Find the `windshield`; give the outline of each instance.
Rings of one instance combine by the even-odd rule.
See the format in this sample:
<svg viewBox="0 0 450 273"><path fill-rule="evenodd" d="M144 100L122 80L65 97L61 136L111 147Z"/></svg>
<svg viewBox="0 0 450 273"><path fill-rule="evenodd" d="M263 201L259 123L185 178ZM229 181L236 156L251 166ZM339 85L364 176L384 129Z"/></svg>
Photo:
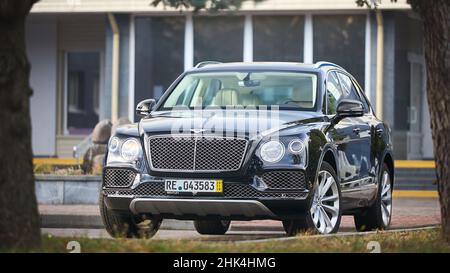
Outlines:
<svg viewBox="0 0 450 273"><path fill-rule="evenodd" d="M245 107L276 106L287 109L311 111L315 110L317 93L317 75L312 73L284 72L205 72L203 73L191 73L186 75L166 98L162 103L159 110L169 110L178 107L188 108L192 109L197 108L218 107L222 108L237 107Z"/></svg>

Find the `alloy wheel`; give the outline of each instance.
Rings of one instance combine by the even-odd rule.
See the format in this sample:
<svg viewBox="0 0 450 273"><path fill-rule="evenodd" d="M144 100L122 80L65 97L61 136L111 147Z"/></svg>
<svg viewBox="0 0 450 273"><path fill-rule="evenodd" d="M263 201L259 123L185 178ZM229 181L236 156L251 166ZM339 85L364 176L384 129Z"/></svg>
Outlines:
<svg viewBox="0 0 450 273"><path fill-rule="evenodd" d="M334 229L337 223L339 216L340 207L338 186L333 176L327 171L324 170L319 172L318 177L318 185L313 197L312 205L310 211L312 220L317 230L322 234L326 234L331 233Z"/></svg>
<svg viewBox="0 0 450 273"><path fill-rule="evenodd" d="M392 209L392 197L391 180L389 175L387 171L383 172L382 180L381 197L381 209L383 224L386 227L388 227L390 223L391 219Z"/></svg>

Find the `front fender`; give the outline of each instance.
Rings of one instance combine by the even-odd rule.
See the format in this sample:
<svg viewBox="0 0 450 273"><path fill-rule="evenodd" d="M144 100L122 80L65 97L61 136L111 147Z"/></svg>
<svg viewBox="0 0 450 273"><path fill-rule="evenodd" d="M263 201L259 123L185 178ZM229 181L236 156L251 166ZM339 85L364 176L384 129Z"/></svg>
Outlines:
<svg viewBox="0 0 450 273"><path fill-rule="evenodd" d="M321 164L325 155L328 151L332 152L335 159L336 159L336 150L334 146L328 140L325 134L321 130L317 129L314 129L309 132L309 152L308 173L309 179L314 183L318 174ZM337 160L335 160L335 166L338 166Z"/></svg>

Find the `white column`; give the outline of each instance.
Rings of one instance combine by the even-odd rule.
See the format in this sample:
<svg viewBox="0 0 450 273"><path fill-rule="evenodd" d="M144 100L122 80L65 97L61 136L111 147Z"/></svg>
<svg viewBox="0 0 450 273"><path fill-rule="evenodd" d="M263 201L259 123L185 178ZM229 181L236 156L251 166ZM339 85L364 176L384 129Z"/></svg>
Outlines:
<svg viewBox="0 0 450 273"><path fill-rule="evenodd" d="M130 17L130 24L129 47L129 74L128 78L129 82L128 101L128 117L131 122L134 122L136 102L135 101L135 32L134 17L132 14Z"/></svg>
<svg viewBox="0 0 450 273"><path fill-rule="evenodd" d="M311 14L307 14L305 15L304 34L304 51L303 62L306 63L313 63L313 29L312 16Z"/></svg>
<svg viewBox="0 0 450 273"><path fill-rule="evenodd" d="M246 62L252 62L253 60L253 32L252 15L248 13L245 17L244 27L243 52L243 61Z"/></svg>
<svg viewBox="0 0 450 273"><path fill-rule="evenodd" d="M365 93L367 97L370 101L371 95L371 88L370 90L371 84L371 26L370 13L367 13L366 19L365 38L365 82L364 87Z"/></svg>
<svg viewBox="0 0 450 273"><path fill-rule="evenodd" d="M194 66L193 61L194 63L194 36L193 21L192 14L188 14L186 17L185 32L184 54L184 70L188 70Z"/></svg>

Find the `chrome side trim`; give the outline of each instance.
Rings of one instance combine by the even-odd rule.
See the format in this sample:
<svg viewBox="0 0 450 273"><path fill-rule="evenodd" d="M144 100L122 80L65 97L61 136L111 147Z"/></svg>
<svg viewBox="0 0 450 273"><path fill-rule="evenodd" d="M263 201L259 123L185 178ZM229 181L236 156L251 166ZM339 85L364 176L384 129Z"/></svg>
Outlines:
<svg viewBox="0 0 450 273"><path fill-rule="evenodd" d="M341 183L341 190L343 193L346 192L357 191L374 187L376 187L375 179L374 179L371 177L367 177L365 178L356 180L348 182Z"/></svg>
<svg viewBox="0 0 450 273"><path fill-rule="evenodd" d="M227 216L240 216L253 217L257 216L276 217L265 205L258 201L254 200L225 200L203 199L170 199L148 198L135 198L130 204L130 209L134 214L149 213L158 215L159 214L172 214L177 215L194 214L200 216L214 215Z"/></svg>

